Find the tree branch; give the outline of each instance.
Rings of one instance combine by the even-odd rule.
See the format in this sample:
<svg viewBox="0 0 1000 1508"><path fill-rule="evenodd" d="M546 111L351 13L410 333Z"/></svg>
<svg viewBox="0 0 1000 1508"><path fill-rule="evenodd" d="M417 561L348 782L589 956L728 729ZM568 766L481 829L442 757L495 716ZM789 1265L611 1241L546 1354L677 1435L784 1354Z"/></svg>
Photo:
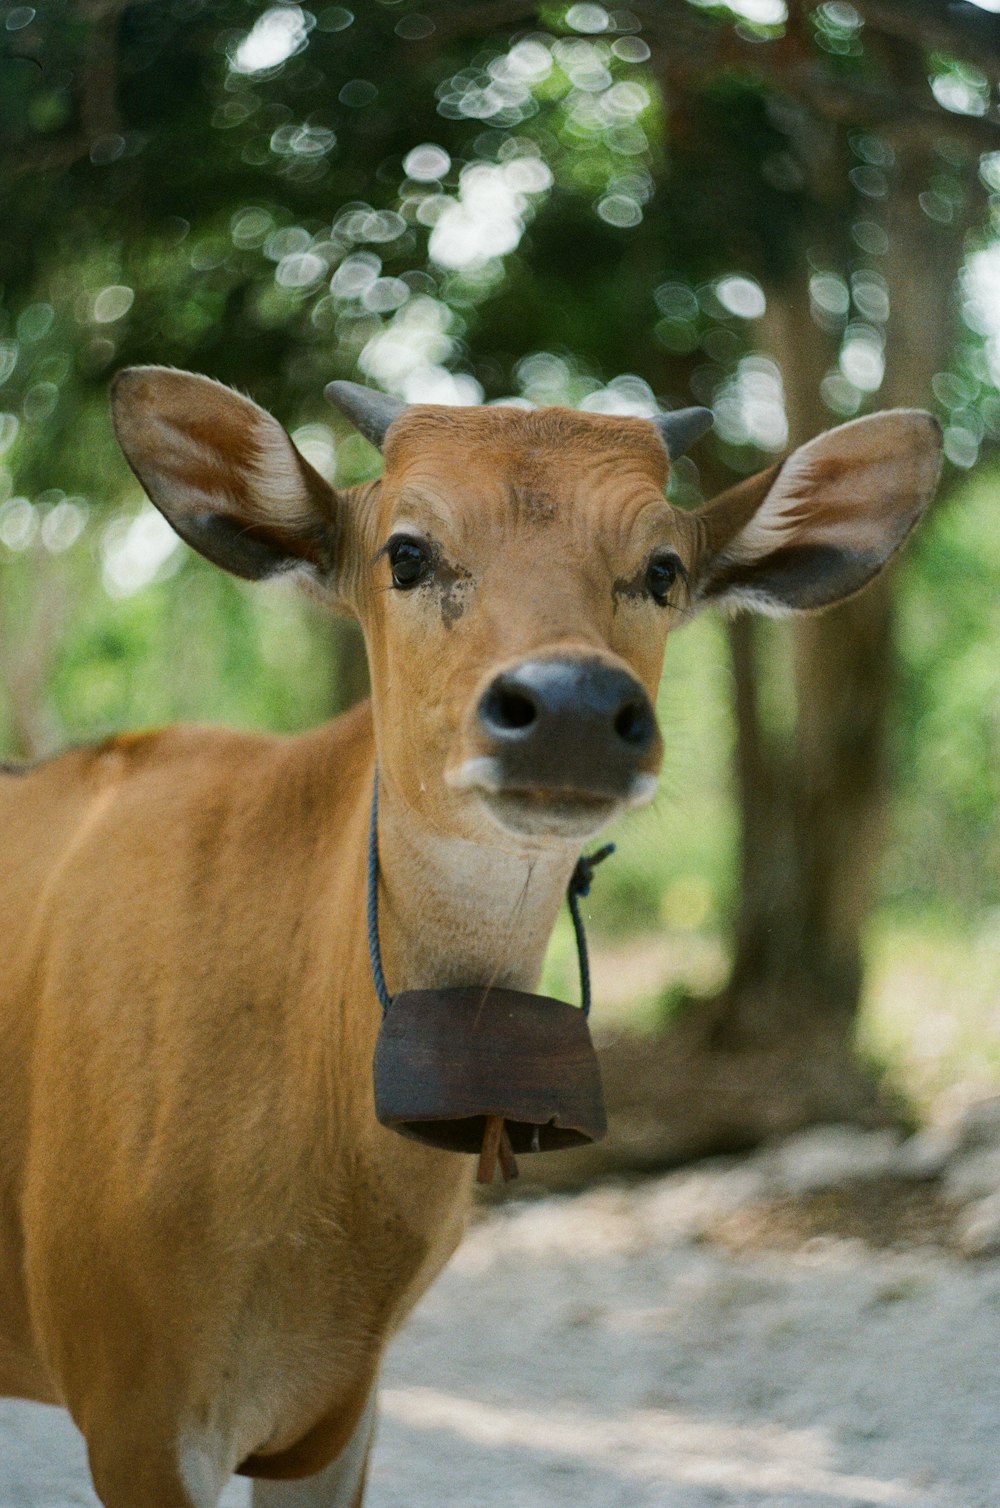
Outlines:
<svg viewBox="0 0 1000 1508"><path fill-rule="evenodd" d="M131 5L144 4L149 0L80 0L79 9L90 25L80 72L79 127L74 133L52 144L40 144L35 150L19 142L5 157L5 171L12 177L33 173L62 172L88 156L95 141L104 136L122 134L123 129L118 106L118 27L123 14ZM44 69L44 61L36 59Z"/></svg>

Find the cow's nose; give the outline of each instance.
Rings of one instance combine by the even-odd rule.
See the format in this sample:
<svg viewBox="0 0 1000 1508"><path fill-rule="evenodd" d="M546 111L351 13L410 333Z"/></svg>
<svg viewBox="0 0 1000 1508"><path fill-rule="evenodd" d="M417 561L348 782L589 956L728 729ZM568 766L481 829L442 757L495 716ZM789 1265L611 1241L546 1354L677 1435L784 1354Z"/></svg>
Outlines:
<svg viewBox="0 0 1000 1508"><path fill-rule="evenodd" d="M659 740L654 714L644 687L625 671L598 660L562 658L527 661L497 676L484 693L478 707L478 718L502 773L503 784L511 788L544 788L610 796L627 796L640 763Z"/></svg>

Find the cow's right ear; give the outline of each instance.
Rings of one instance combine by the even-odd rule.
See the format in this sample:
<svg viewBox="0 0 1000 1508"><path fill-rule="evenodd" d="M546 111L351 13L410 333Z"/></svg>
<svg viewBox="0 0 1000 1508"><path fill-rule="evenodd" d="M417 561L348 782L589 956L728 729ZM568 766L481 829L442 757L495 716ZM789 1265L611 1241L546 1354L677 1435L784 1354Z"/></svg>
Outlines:
<svg viewBox="0 0 1000 1508"><path fill-rule="evenodd" d="M116 436L129 463L149 497L185 541L215 564L243 578L259 579L302 567L317 579L329 579L336 559L337 513L335 493L301 455L279 422L249 399L203 376L159 367L133 367L119 373L112 384L111 405Z"/></svg>
<svg viewBox="0 0 1000 1508"><path fill-rule="evenodd" d="M732 609L746 608L773 615L819 609L852 595L882 570L909 534L934 492L941 468L941 427L929 413L902 409L883 412L845 424L801 446L783 463L727 491L694 516L698 521L700 546L691 574L691 604L714 602Z"/></svg>

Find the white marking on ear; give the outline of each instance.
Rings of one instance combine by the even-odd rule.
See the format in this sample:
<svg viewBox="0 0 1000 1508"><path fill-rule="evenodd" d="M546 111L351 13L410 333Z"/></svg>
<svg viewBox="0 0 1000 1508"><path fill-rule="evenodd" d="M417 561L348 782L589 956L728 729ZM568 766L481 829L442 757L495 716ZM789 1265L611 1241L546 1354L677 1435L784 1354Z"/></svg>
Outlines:
<svg viewBox="0 0 1000 1508"><path fill-rule="evenodd" d="M277 421L263 411L255 435L259 454L247 465L255 491L268 499L280 513L283 521L292 524L307 522L314 514L314 504L307 488L299 456L294 444Z"/></svg>
<svg viewBox="0 0 1000 1508"><path fill-rule="evenodd" d="M730 542L720 558L727 562L744 562L759 558L782 546L794 525L792 512L801 505L801 494L795 490L795 484L799 479L792 474L785 478L791 464L790 460L785 464L764 502L750 521Z"/></svg>
<svg viewBox="0 0 1000 1508"><path fill-rule="evenodd" d="M706 607L715 606L724 616L734 617L743 612L750 612L775 619L782 619L793 615L796 610L787 603L764 592L747 587L728 589L724 596L717 600L710 597L698 597L692 605L692 616Z"/></svg>
<svg viewBox="0 0 1000 1508"><path fill-rule="evenodd" d="M154 415L151 427L162 447L158 460L159 470L173 480L186 499L224 499L232 494L231 473L242 474L247 490L258 506L265 502L270 505L268 511L290 523L308 516L309 498L292 443L276 420L260 411L249 417L247 454L238 458L230 457L223 451L198 440L190 430L166 417ZM211 481L211 490L193 484L192 473L202 475Z"/></svg>
<svg viewBox="0 0 1000 1508"><path fill-rule="evenodd" d="M129 369L119 374L113 389L112 405L119 441L143 481L168 483L170 496L163 501L182 511L189 501L200 507L207 496L234 506L241 494L257 518L293 525L316 517L304 465L291 440L277 420L250 399L201 375L154 367Z"/></svg>
<svg viewBox="0 0 1000 1508"><path fill-rule="evenodd" d="M890 555L910 530L914 519L933 490L940 471L940 445L926 443L938 430L930 416L920 410L893 410L855 420L827 432L798 448L785 462L763 504L720 556L721 563L745 563L760 559L797 539L860 552Z"/></svg>
<svg viewBox="0 0 1000 1508"><path fill-rule="evenodd" d="M333 560L336 509L334 491L310 468L278 421L248 398L200 375L153 367L127 369L116 377L111 394L115 429L123 451L150 498L189 543L223 568L252 579L292 571L300 579L325 578Z"/></svg>

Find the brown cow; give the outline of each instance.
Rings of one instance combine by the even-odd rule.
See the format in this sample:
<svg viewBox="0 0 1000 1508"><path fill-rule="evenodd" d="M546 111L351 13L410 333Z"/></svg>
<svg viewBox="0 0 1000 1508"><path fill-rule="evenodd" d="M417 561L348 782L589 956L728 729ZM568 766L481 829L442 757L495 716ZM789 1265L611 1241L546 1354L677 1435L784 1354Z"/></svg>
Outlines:
<svg viewBox="0 0 1000 1508"><path fill-rule="evenodd" d="M382 480L338 493L319 478L270 415L202 376L154 368L123 372L113 391L117 436L149 495L189 544L245 578L291 571L364 626L374 696L331 725L292 739L186 727L117 738L0 779L0 877L0 1391L67 1406L86 1438L94 1483L106 1508L210 1508L234 1470L256 1478L254 1504L359 1505L383 1347L458 1242L469 1197L469 1159L397 1137L373 1117L371 1062L379 1021L365 932L366 835L376 756L380 772L381 934L391 989L491 983L531 991L580 845L612 817L652 796L662 747L652 711L668 628L701 603L726 602L770 612L819 608L860 588L900 546L931 494L939 469L939 431L928 414L902 410L859 420L823 436L693 515L664 501L669 449L700 426L697 413L652 422L550 409L407 407L340 383L329 394L385 452Z"/></svg>

